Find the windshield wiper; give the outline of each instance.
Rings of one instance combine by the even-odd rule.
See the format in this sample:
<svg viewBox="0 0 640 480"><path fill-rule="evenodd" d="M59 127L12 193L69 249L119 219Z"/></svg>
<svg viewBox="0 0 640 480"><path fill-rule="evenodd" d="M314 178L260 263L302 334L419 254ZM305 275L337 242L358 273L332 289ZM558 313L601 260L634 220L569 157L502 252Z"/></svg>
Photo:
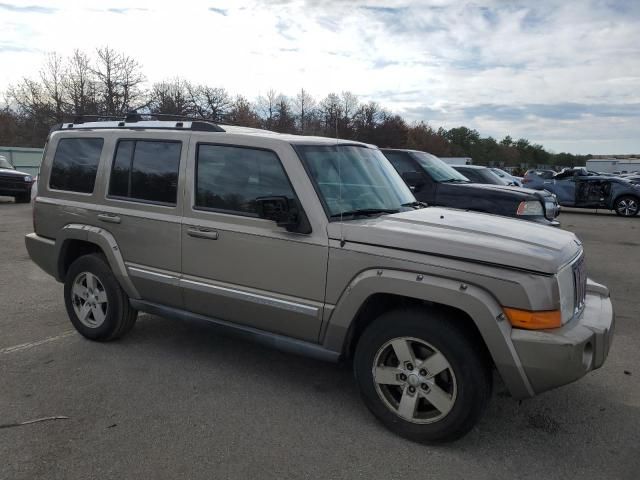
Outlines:
<svg viewBox="0 0 640 480"><path fill-rule="evenodd" d="M415 202L410 202L402 204L400 205L403 207L409 207L424 208L428 207L428 204L424 202L414 201Z"/></svg>
<svg viewBox="0 0 640 480"><path fill-rule="evenodd" d="M369 216L373 215L382 214L398 213L400 211L397 209L389 209L369 208L364 209L356 209L334 214L331 215L331 218L338 218L346 216Z"/></svg>
<svg viewBox="0 0 640 480"><path fill-rule="evenodd" d="M442 183L453 183L457 182L466 183L471 183L467 180L460 179L454 178L448 178L450 179L441 180Z"/></svg>

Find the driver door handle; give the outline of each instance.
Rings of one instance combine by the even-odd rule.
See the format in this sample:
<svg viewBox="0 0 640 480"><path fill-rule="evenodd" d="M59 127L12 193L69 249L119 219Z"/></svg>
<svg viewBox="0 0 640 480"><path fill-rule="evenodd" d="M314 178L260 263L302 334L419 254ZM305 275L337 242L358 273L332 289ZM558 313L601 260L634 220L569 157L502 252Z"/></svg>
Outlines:
<svg viewBox="0 0 640 480"><path fill-rule="evenodd" d="M187 229L187 234L192 237L213 240L217 240L219 235L217 231L209 229L203 228L191 227Z"/></svg>
<svg viewBox="0 0 640 480"><path fill-rule="evenodd" d="M121 218L117 215L110 213L99 213L97 216L99 220L104 222L117 224L121 223Z"/></svg>

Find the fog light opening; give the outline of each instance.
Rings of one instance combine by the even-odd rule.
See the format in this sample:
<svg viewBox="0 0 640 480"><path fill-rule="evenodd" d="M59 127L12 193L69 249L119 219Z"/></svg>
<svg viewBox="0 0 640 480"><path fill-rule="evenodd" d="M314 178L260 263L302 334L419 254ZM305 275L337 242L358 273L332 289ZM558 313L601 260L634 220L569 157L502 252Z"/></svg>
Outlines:
<svg viewBox="0 0 640 480"><path fill-rule="evenodd" d="M591 342L587 342L584 347L583 354L583 360L582 358L583 365L586 370L590 370L592 368L593 354L593 346Z"/></svg>

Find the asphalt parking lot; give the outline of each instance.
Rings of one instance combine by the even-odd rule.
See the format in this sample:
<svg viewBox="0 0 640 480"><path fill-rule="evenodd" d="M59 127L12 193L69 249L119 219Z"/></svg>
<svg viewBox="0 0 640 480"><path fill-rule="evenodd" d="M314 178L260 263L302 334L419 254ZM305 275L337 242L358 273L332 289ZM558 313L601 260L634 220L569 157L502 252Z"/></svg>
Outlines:
<svg viewBox="0 0 640 480"><path fill-rule="evenodd" d="M519 404L498 388L482 422L466 438L447 446L429 447L410 443L386 431L369 413L359 399L348 368L285 354L217 334L205 325L182 323L148 315L141 316L133 332L121 341L105 344L89 342L73 332L62 302L62 287L32 264L24 247L23 235L31 231L31 207L0 198L0 479L33 479L320 478L324 479L525 478L637 479L640 471L640 272L640 218L626 219L608 214L565 210L560 217L563 228L576 232L585 244L590 277L610 287L617 315L616 337L605 367L572 384ZM17 426L20 422L55 416L67 418Z"/></svg>

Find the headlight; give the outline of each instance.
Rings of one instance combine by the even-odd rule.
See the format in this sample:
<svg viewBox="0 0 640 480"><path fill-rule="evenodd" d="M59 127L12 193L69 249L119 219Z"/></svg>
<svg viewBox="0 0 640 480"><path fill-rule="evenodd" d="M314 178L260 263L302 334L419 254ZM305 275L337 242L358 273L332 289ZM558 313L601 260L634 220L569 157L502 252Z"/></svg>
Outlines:
<svg viewBox="0 0 640 480"><path fill-rule="evenodd" d="M32 181L32 177L27 175L28 176L24 176L24 178L23 178L25 182L30 182Z"/></svg>
<svg viewBox="0 0 640 480"><path fill-rule="evenodd" d="M543 216L544 212L542 204L536 200L530 201L521 201L518 207L516 214L519 216Z"/></svg>
<svg viewBox="0 0 640 480"><path fill-rule="evenodd" d="M561 316L563 324L568 321L573 317L575 308L575 292L574 279L572 266L571 264L566 266L558 272L557 277L559 291Z"/></svg>

